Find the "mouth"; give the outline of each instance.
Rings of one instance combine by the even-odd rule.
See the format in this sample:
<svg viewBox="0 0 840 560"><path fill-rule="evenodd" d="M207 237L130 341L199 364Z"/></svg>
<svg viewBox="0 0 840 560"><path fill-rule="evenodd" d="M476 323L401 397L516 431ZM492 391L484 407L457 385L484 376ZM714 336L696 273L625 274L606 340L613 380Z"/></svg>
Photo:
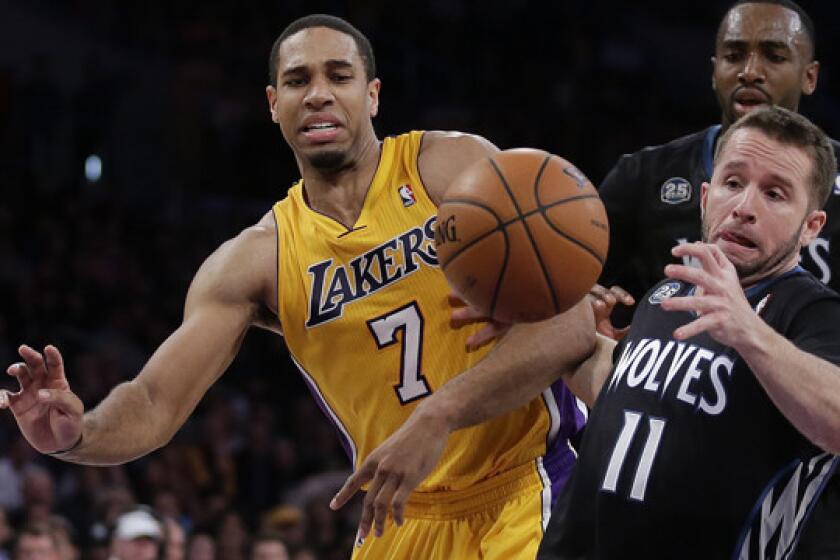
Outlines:
<svg viewBox="0 0 840 560"><path fill-rule="evenodd" d="M320 144L334 141L338 135L342 127L338 119L330 115L313 115L305 119L303 125L299 129L304 138L312 143Z"/></svg>
<svg viewBox="0 0 840 560"><path fill-rule="evenodd" d="M758 248L757 244L747 237L732 231L725 231L719 234L718 238L730 245L736 246L742 249L750 250L754 250Z"/></svg>
<svg viewBox="0 0 840 560"><path fill-rule="evenodd" d="M734 109L740 116L758 107L769 105L771 102L769 95L759 89L750 87L743 87L735 91L732 97Z"/></svg>

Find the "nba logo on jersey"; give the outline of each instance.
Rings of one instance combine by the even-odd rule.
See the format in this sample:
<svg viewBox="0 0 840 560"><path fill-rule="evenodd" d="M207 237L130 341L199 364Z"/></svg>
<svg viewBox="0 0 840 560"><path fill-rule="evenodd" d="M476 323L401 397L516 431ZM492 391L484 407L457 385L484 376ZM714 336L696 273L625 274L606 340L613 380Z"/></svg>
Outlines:
<svg viewBox="0 0 840 560"><path fill-rule="evenodd" d="M833 191L834 196L835 195L840 195L840 175L839 173L835 180Z"/></svg>
<svg viewBox="0 0 840 560"><path fill-rule="evenodd" d="M399 187L398 190L399 195L405 207L410 207L416 203L416 198L412 188L409 184L404 184Z"/></svg>
<svg viewBox="0 0 840 560"><path fill-rule="evenodd" d="M652 304L660 304L663 300L673 297L680 289L682 285L678 282L670 282L659 287L649 298L649 302Z"/></svg>

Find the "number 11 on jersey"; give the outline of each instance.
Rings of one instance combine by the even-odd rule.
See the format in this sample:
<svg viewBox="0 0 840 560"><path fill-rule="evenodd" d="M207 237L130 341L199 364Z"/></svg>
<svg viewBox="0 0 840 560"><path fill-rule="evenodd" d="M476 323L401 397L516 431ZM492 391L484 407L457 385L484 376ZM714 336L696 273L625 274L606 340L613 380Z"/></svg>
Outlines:
<svg viewBox="0 0 840 560"><path fill-rule="evenodd" d="M379 349L395 344L398 340L397 333L401 333L401 343L402 347L400 371L400 383L394 387L401 404L406 404L430 394L431 390L421 371L423 332L424 321L416 302L412 302L379 317L366 322L376 342Z"/></svg>
<svg viewBox="0 0 840 560"><path fill-rule="evenodd" d="M665 419L648 417L648 434L636 468L629 496L632 500L644 501L647 484L666 423ZM633 440L643 415L639 412L624 410L624 423L610 457L602 485L602 490L616 492L618 480L629 448Z"/></svg>

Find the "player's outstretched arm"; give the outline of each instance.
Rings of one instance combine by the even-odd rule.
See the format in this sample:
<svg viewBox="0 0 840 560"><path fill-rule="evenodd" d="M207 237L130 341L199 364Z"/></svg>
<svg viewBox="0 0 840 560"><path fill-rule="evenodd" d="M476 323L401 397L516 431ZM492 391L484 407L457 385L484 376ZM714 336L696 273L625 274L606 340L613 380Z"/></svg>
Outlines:
<svg viewBox="0 0 840 560"><path fill-rule="evenodd" d="M48 346L42 355L28 347L21 347L22 363L13 365L9 370L19 381L20 391L0 395L0 407L11 409L24 435L36 449L76 463L102 465L122 463L147 453L166 444L181 426L208 388L223 372L233 359L249 326L258 322L264 303L275 301L276 239L273 222L268 218L224 244L200 266L189 290L182 324L158 349L134 380L118 385L94 410L82 415L83 405L69 389L58 349Z"/></svg>

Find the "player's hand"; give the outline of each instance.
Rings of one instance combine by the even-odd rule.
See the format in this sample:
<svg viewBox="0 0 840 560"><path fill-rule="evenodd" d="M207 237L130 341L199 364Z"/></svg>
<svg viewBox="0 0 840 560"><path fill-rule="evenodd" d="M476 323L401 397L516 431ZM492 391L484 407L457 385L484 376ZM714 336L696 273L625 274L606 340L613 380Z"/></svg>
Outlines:
<svg viewBox="0 0 840 560"><path fill-rule="evenodd" d="M80 400L70 389L65 376L62 356L56 347L49 345L45 347L43 355L25 344L19 348L19 354L24 361L11 365L6 371L18 380L21 389L17 392L0 391L0 408L10 408L24 436L34 448L43 453L53 453L71 448L78 442L82 431L82 418L85 408Z"/></svg>
<svg viewBox="0 0 840 560"><path fill-rule="evenodd" d="M449 303L453 307L450 319L450 323L453 328L459 328L466 325L478 322L482 322L486 323L483 328L469 337L466 342L466 347L467 351L474 351L495 339L500 338L510 329L511 325L490 319L469 305L454 294L450 294L449 299Z"/></svg>
<svg viewBox="0 0 840 560"><path fill-rule="evenodd" d="M610 316L615 306L619 303L628 306L632 306L635 302L634 298L622 288L618 286L613 286L608 289L596 283L590 290L588 296L594 312L597 332L605 336L618 341L622 339L629 331L629 327L617 328L611 322Z"/></svg>
<svg viewBox="0 0 840 560"><path fill-rule="evenodd" d="M752 336L758 323L763 323L747 301L734 266L717 245L699 242L677 245L672 250L672 254L677 257L693 257L701 264L700 268L673 264L666 266L665 271L667 277L695 285L697 288L694 295L666 299L661 302L662 308L669 311L690 311L696 313L699 317L693 321L680 327L674 331L673 336L678 340L685 340L706 331L718 342L737 349Z"/></svg>
<svg viewBox="0 0 840 560"><path fill-rule="evenodd" d="M383 534L387 517L391 514L397 526L403 525L405 505L411 493L428 475L437 464L446 444L450 430L422 414L422 404L402 426L369 455L359 468L349 477L330 503L332 510L338 510L357 493L365 483L370 482L364 501L356 542L365 539L373 526L377 538Z"/></svg>

